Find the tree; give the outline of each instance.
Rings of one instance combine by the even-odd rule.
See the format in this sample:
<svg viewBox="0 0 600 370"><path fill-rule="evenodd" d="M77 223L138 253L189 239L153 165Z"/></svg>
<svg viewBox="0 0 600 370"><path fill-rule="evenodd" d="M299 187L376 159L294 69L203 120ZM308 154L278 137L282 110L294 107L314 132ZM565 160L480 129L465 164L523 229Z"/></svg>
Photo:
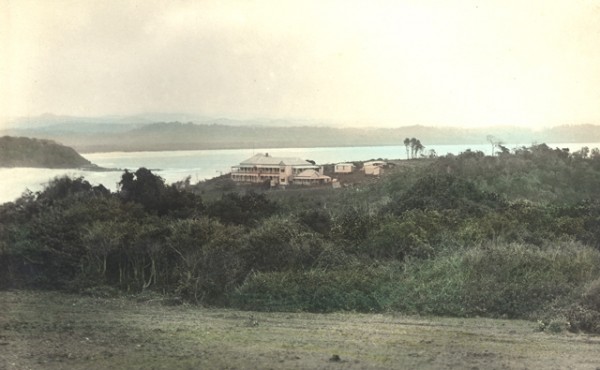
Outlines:
<svg viewBox="0 0 600 370"><path fill-rule="evenodd" d="M486 138L488 142L492 145L492 154L490 155L494 156L496 147L497 148L501 148L504 143L503 142L492 135L487 135ZM504 154L504 150L502 150L503 152Z"/></svg>
<svg viewBox="0 0 600 370"><path fill-rule="evenodd" d="M404 141L405 146L406 144L407 150L407 158L408 156L408 148L410 145L411 151L411 157L414 158L420 154L418 153L422 153L425 148L419 140L415 138L411 138L411 139L406 138Z"/></svg>
<svg viewBox="0 0 600 370"><path fill-rule="evenodd" d="M417 139L413 137L409 140L411 149L411 157L414 158L415 156L415 148L417 140Z"/></svg>
<svg viewBox="0 0 600 370"><path fill-rule="evenodd" d="M415 155L419 156L419 153L423 153L422 152L425 148L420 141L421 140L416 140L415 145Z"/></svg>
<svg viewBox="0 0 600 370"><path fill-rule="evenodd" d="M125 201L132 201L141 204L147 212L154 212L160 216L168 214L177 217L188 217L197 213L203 209L203 205L200 197L184 190L179 190L176 184L167 186L163 178L154 174L149 170L145 168L140 168L134 173L125 171L119 184L120 188L119 193L120 197Z"/></svg>

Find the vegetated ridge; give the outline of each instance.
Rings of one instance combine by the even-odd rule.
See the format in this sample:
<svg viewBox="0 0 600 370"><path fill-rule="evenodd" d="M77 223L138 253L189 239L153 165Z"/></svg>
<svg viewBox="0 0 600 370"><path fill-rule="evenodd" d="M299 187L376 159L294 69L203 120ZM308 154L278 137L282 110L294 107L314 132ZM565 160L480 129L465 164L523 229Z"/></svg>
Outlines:
<svg viewBox="0 0 600 370"><path fill-rule="evenodd" d="M351 183L340 177L341 189L290 187L285 190L240 186L225 177L193 185L186 181L170 185L146 168L124 172L116 192L92 185L83 178L62 177L52 180L42 192L30 193L0 207L0 289L31 288L68 291L92 295L111 295L155 292L175 301L259 311L332 311L397 312L408 314L525 319L537 322L539 330L557 332L569 330L600 333L600 152L596 147L570 152L541 144L509 150L502 147L493 157L470 149L458 155L392 161L381 178ZM406 149L398 142L399 153Z"/></svg>
<svg viewBox="0 0 600 370"><path fill-rule="evenodd" d="M53 168L72 168L93 167L92 163L80 155L72 148L62 145L50 140L38 139L22 137L16 137L4 136L0 138L0 167L30 167Z"/></svg>

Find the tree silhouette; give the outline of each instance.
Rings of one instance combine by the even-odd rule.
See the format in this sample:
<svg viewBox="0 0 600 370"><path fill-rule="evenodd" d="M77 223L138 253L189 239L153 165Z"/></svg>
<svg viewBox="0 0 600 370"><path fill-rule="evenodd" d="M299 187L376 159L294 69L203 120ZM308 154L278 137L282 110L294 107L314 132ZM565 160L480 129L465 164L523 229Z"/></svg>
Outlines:
<svg viewBox="0 0 600 370"><path fill-rule="evenodd" d="M487 135L486 138L488 142L492 145L492 156L494 156L496 147L497 148L502 148L500 147L504 144L503 142L492 135Z"/></svg>
<svg viewBox="0 0 600 370"><path fill-rule="evenodd" d="M404 142L403 142L406 148L406 151L407 159L409 159L409 148L411 144L411 141L408 137L404 139Z"/></svg>
<svg viewBox="0 0 600 370"><path fill-rule="evenodd" d="M412 158L416 157L415 156L415 151L417 140L417 139L413 137L413 138L410 139L411 155Z"/></svg>
<svg viewBox="0 0 600 370"><path fill-rule="evenodd" d="M421 143L420 140L416 140L415 145L415 155L418 156L420 152L421 154L425 148Z"/></svg>

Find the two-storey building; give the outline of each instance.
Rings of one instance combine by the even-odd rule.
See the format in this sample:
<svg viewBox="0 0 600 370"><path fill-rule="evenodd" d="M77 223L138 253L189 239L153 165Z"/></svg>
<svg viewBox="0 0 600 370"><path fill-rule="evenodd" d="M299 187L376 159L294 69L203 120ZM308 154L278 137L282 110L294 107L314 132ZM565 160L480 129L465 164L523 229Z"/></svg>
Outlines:
<svg viewBox="0 0 600 370"><path fill-rule="evenodd" d="M317 184L330 182L330 177L322 175L322 170L320 166L299 158L293 158L273 157L268 154L259 153L235 166L231 167L231 179L237 182L256 183L263 183L268 180L272 186L280 185L285 186L293 184L295 177L304 181L298 181L299 184L307 184L310 182ZM311 170L317 172L316 176L311 172L312 181L305 179L306 171Z"/></svg>

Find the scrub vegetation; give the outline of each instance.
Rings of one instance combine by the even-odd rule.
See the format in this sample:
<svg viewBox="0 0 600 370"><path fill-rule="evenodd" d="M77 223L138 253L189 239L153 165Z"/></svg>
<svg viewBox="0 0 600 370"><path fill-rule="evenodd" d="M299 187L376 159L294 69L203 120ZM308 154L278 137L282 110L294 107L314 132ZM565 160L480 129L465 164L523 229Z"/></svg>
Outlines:
<svg viewBox="0 0 600 370"><path fill-rule="evenodd" d="M274 190L233 186L225 179L193 186L186 182L169 185L146 168L124 173L117 193L90 184L83 178L58 177L39 193L26 193L16 201L0 206L0 282L4 289L58 290L104 298L121 294L155 294L170 302L259 311L318 312L345 311L521 319L531 320L541 331L579 331L600 333L600 196L600 152L596 149L570 153L541 144L509 152L500 146L495 157L472 151L442 157L400 161L380 179L338 189L327 188ZM406 148L399 146L399 158Z"/></svg>

